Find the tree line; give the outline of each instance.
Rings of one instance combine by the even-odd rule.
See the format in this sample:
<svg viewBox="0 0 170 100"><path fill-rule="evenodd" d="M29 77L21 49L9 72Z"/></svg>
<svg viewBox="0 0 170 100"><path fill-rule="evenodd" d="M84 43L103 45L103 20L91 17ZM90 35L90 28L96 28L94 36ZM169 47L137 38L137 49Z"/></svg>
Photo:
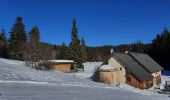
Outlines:
<svg viewBox="0 0 170 100"><path fill-rule="evenodd" d="M83 68L82 63L88 61L106 61L110 55L110 51L113 47L114 51L119 51L123 52L127 51L140 52L144 52L148 54L161 65L166 69L170 69L170 61L169 63L170 55L170 33L167 28L164 29L162 33L158 34L151 42L146 44L139 40L131 44L127 44L115 46L110 45L104 46L92 47L86 46L84 38L79 39L78 34L77 24L75 19L73 19L72 23L71 36L71 40L69 45L68 46L64 43L61 44L63 45L52 45L47 43L41 42L40 41L40 34L38 26L33 26L31 30L28 32L25 31L25 25L24 25L22 17L17 17L16 20L11 29L9 39L6 38L6 33L4 29L0 32L0 57L5 58L20 60L24 60L26 65L31 66L34 68L39 69L48 69L48 67L41 64L47 60L54 59L64 59L73 60L77 63L77 67L82 68ZM41 63L36 63L39 62Z"/></svg>
<svg viewBox="0 0 170 100"><path fill-rule="evenodd" d="M163 65L161 66L165 68L163 69L167 69L170 70L170 33L168 29L166 28L164 28L163 33L162 31L159 35L158 33L157 35L152 41L150 45L150 47L147 51L148 54L153 58L161 65Z"/></svg>
<svg viewBox="0 0 170 100"><path fill-rule="evenodd" d="M87 56L85 42L84 38L83 38L80 40L78 36L78 33L76 25L76 21L77 20L73 19L73 23L71 33L71 41L68 47L63 42L62 46L58 46L49 44L48 43L40 42L40 34L38 26L33 26L33 28L27 33L25 30L25 25L24 25L22 17L17 17L15 22L12 27L10 32L10 36L8 40L6 37L6 34L4 29L3 28L0 34L0 57L12 59L21 60L25 61L25 64L34 68L39 69L46 68L48 67L41 64L47 60L56 59L68 59L73 60L77 63L77 67L82 68L82 63L86 61L87 61Z"/></svg>

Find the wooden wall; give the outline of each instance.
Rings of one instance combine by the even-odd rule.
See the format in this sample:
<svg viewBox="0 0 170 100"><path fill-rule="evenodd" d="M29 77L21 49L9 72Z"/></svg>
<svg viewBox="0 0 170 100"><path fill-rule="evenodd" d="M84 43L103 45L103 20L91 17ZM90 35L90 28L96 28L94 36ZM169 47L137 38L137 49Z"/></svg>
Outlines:
<svg viewBox="0 0 170 100"><path fill-rule="evenodd" d="M103 83L111 84L115 84L116 82L116 72L110 71L103 71L105 72L101 71L99 73L99 81Z"/></svg>
<svg viewBox="0 0 170 100"><path fill-rule="evenodd" d="M156 77L156 83L157 85L161 84L161 76L160 75Z"/></svg>
<svg viewBox="0 0 170 100"><path fill-rule="evenodd" d="M153 85L153 81L152 80L146 81L142 81L142 82L136 79L137 78L133 75L129 75L131 76L126 79L126 83L130 85L143 90L143 89L147 89L152 87Z"/></svg>
<svg viewBox="0 0 170 100"><path fill-rule="evenodd" d="M52 69L63 72L69 72L71 69L71 65L73 64L51 64Z"/></svg>
<svg viewBox="0 0 170 100"><path fill-rule="evenodd" d="M159 72L152 73L153 78L154 77L153 81L154 85L159 85L161 82L161 71L157 71Z"/></svg>

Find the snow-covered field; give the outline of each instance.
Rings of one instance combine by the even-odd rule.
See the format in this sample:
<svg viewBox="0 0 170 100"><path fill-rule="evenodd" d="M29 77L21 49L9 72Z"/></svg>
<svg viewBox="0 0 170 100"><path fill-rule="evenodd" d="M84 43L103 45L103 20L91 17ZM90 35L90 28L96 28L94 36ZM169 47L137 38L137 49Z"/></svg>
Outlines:
<svg viewBox="0 0 170 100"><path fill-rule="evenodd" d="M134 89L134 91L130 90L134 88L124 85L119 86L121 87L114 86L110 86L105 84L99 83L94 82L82 77L83 78L80 78L76 76L71 74L58 72L54 71L40 71L29 68L25 66L24 66L23 62L20 61L10 60L0 58L0 100L105 100L113 100L111 99L118 100L137 100L135 99L141 100L145 99L146 100L170 100L170 97L164 95L160 95L154 94L146 95L146 92L138 91ZM166 77L164 77L168 79L170 78Z"/></svg>

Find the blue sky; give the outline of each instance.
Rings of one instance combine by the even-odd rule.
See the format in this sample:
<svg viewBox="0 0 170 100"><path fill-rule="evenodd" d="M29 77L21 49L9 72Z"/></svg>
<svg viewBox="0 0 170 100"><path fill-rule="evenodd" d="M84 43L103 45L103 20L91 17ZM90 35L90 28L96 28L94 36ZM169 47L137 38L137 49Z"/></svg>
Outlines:
<svg viewBox="0 0 170 100"><path fill-rule="evenodd" d="M0 0L0 29L4 28L9 36L9 32L16 19L17 16L22 16L27 32L35 25L39 27L41 35L41 41L59 45L63 42L69 44L71 38L71 34L72 20L75 16L77 22L77 26L79 35L79 38L84 37L86 42L86 45L90 46L113 45L125 44L129 44L135 41L140 40L146 43L150 42L156 35L162 31L164 27L170 28L170 0Z"/></svg>

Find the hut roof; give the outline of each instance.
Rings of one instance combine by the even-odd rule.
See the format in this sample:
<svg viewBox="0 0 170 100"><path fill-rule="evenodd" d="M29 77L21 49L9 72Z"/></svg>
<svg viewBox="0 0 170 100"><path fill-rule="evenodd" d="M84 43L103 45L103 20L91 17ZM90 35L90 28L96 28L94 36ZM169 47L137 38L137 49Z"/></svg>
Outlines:
<svg viewBox="0 0 170 100"><path fill-rule="evenodd" d="M159 70L163 70L163 68L155 61L148 55L143 53L134 53L130 52L129 55L135 59L141 66L142 64L142 67L151 73L161 71Z"/></svg>
<svg viewBox="0 0 170 100"><path fill-rule="evenodd" d="M132 57L127 54L119 52L115 52L112 54L112 58L113 56L124 68L125 66L125 68L127 72L128 73L132 74L140 81L151 80L153 79L153 75L152 77L140 64L137 64L139 63L135 61Z"/></svg>
<svg viewBox="0 0 170 100"><path fill-rule="evenodd" d="M47 60L47 62L52 63L60 64L67 63L76 63L72 60Z"/></svg>

